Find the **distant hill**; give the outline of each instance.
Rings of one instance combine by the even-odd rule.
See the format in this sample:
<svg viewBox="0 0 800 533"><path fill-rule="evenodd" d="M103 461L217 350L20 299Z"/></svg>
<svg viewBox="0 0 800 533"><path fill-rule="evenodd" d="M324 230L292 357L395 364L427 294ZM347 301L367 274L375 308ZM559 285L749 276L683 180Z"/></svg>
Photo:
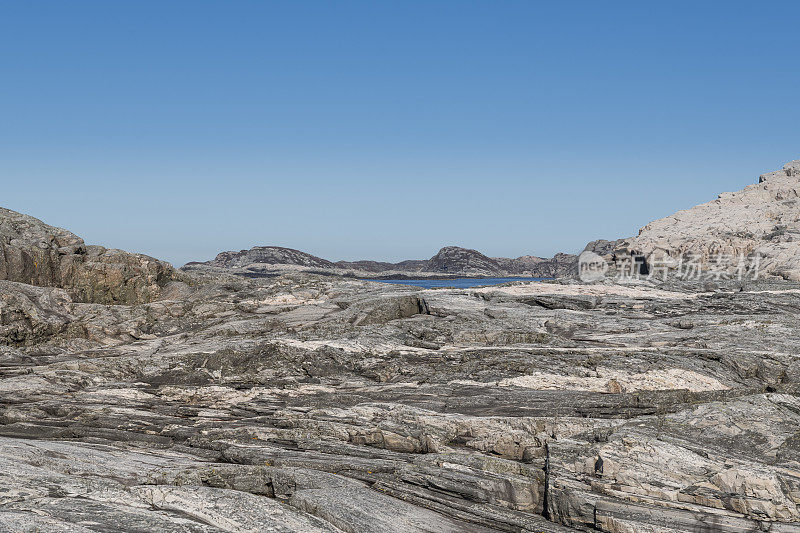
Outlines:
<svg viewBox="0 0 800 533"><path fill-rule="evenodd" d="M427 261L425 269L430 272L438 272L451 274L472 273L482 275L499 275L504 273L497 261L486 256L475 250L452 246L448 246L439 250L439 252Z"/></svg>
<svg viewBox="0 0 800 533"><path fill-rule="evenodd" d="M369 260L333 262L295 249L272 246L257 246L248 250L220 252L212 261L188 263L184 268L191 269L200 266L206 266L234 270L247 270L252 272L267 269L280 270L282 266L339 273L352 272L365 276L406 275L417 274L455 276L513 276L558 277L576 272L577 256L569 254L558 254L552 258L543 258L532 256L523 256L515 259L507 258L491 258L475 250L454 246L445 246L428 260L407 260L395 263Z"/></svg>
<svg viewBox="0 0 800 533"><path fill-rule="evenodd" d="M226 268L242 268L252 264L294 265L315 268L336 268L332 262L295 249L273 246L258 246L250 249L237 252L229 251L219 253L214 260L202 264Z"/></svg>

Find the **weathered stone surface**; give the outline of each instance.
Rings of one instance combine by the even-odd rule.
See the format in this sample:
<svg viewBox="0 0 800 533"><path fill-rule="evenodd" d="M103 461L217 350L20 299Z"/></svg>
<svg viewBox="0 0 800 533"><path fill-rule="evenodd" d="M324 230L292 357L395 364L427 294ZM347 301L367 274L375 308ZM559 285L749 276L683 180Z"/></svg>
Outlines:
<svg viewBox="0 0 800 533"><path fill-rule="evenodd" d="M177 278L171 266L148 256L107 249L97 246L86 246L82 239L65 230L47 225L32 217L0 208L0 279L47 287L58 287L68 290L77 300L101 303L142 303L158 298L164 285Z"/></svg>
<svg viewBox="0 0 800 533"><path fill-rule="evenodd" d="M628 247L653 259L668 255L675 257L682 255L696 257L702 265L709 267L719 262L718 257L756 256L760 258L759 269L762 275L770 275L800 282L800 177L800 161L792 161L778 171L762 175L757 183L736 192L720 194L715 200L652 222L641 229L638 236L632 239ZM727 270L733 270L738 262L734 262Z"/></svg>
<svg viewBox="0 0 800 533"><path fill-rule="evenodd" d="M711 524L720 531L797 530L800 475L798 383L800 368L791 331L800 326L800 287L785 281L760 281L732 290L723 283L712 293L690 285L525 283L465 290L427 289L293 273L272 279L249 280L207 277L167 299L130 307L75 302L64 290L2 281L4 345L0 359L0 485L0 524L12 530L101 530L114 521L125 530L248 531L269 525L279 531L564 531L581 526L609 531L693 530Z"/></svg>

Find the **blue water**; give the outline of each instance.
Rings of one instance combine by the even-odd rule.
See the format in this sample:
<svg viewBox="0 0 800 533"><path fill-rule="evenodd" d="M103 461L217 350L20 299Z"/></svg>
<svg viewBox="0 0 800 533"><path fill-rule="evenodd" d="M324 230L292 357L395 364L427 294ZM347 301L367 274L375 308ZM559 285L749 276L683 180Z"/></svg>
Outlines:
<svg viewBox="0 0 800 533"><path fill-rule="evenodd" d="M366 281L375 281L383 283L414 286L424 288L438 288L445 287L464 288L494 285L515 281L541 281L549 278L517 277L507 277L503 278L466 278L444 279L408 279L386 280L376 280L374 279Z"/></svg>

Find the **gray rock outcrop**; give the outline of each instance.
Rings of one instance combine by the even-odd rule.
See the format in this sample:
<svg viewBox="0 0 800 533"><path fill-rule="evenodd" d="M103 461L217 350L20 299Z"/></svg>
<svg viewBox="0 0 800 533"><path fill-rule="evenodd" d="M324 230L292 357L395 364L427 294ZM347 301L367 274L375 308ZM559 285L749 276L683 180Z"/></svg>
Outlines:
<svg viewBox="0 0 800 533"><path fill-rule="evenodd" d="M47 287L59 287L67 290L76 300L103 303L143 303L159 297L162 288L177 276L173 268L168 264L148 256L107 249L99 246L87 246L82 239L66 230L49 226L35 218L6 209L0 208L0 279Z"/></svg>
<svg viewBox="0 0 800 533"><path fill-rule="evenodd" d="M631 239L619 239L611 241L603 239L599 239L588 243L583 250L595 253L601 256L607 256L616 253L623 253L630 247Z"/></svg>
<svg viewBox="0 0 800 533"><path fill-rule="evenodd" d="M706 269L717 268L721 258L732 263L727 270L734 270L739 257L757 258L760 275L773 276L800 281L800 161L791 161L780 170L762 175L757 183L736 192L720 194L715 200L652 222L641 229L638 235L631 241L629 249L645 255L652 263L666 256L674 258L682 256L695 258Z"/></svg>

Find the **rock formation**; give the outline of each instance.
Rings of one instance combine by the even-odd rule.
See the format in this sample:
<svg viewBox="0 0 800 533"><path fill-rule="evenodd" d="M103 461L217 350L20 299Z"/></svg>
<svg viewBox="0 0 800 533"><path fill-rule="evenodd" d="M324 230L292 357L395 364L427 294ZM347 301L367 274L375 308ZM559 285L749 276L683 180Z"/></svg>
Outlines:
<svg viewBox="0 0 800 533"><path fill-rule="evenodd" d="M739 257L757 257L759 270L762 275L779 277L796 281L800 280L800 190L800 161L792 161L778 171L762 175L757 183L737 192L720 194L715 200L652 222L641 229L638 236L632 239L629 248L646 256L651 261L659 261L666 257L693 257L706 269L719 266L722 257L726 263L732 263L727 270L737 269Z"/></svg>
<svg viewBox="0 0 800 533"><path fill-rule="evenodd" d="M176 278L176 273L170 265L147 256L85 245L84 241L68 231L50 226L32 217L0 208L0 279L47 287L59 287L67 290L75 300L100 303L143 303L157 298L166 284Z"/></svg>
<svg viewBox="0 0 800 533"><path fill-rule="evenodd" d="M1 281L0 379L0 528L11 531L287 531L412 532L569 531L586 528L612 532L691 531L800 531L800 442L797 438L800 373L792 331L800 327L800 297L795 283L758 281L745 290L704 292L678 287L533 283L465 290L428 290L296 273L266 280L208 276L158 302L133 306L75 303L63 289Z"/></svg>
<svg viewBox="0 0 800 533"><path fill-rule="evenodd" d="M259 246L237 252L220 252L215 259L207 263L208 265L228 268L245 267L249 265L258 263L280 265L293 265L314 268L321 268L325 269L334 267L333 263L326 260L301 251L283 247L271 246Z"/></svg>
<svg viewBox="0 0 800 533"><path fill-rule="evenodd" d="M551 258L544 258L533 256L523 256L515 259L501 258L493 258L504 272L511 275L532 275L533 277L552 278L571 276L577 274L577 256L572 254L558 253Z"/></svg>
<svg viewBox="0 0 800 533"><path fill-rule="evenodd" d="M443 248L427 262L425 270L432 272L436 272L456 274L492 275L497 275L502 272L498 262L472 249L466 249L454 246L449 246Z"/></svg>

